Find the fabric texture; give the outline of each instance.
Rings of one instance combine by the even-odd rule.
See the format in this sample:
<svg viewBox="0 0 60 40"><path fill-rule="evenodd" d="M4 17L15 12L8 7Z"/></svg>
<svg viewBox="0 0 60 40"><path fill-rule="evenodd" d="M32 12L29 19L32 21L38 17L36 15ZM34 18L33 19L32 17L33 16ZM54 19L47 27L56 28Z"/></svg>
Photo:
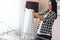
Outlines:
<svg viewBox="0 0 60 40"><path fill-rule="evenodd" d="M34 40L51 40L51 37L46 35L42 35L38 34L37 35Z"/></svg>
<svg viewBox="0 0 60 40"><path fill-rule="evenodd" d="M38 35L39 34L45 35L52 36L52 27L56 16L55 12L51 11L47 12L48 14L45 18L46 21L42 23L42 26L39 20L38 28L38 30L40 25L41 25L40 30L37 31L39 31ZM42 13L39 15L43 16L47 13Z"/></svg>

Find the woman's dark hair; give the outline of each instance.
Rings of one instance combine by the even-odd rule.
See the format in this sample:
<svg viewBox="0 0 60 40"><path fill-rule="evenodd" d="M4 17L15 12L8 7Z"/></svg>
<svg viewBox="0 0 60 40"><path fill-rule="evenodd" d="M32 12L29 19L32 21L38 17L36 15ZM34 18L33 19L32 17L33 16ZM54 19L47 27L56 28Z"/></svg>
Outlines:
<svg viewBox="0 0 60 40"><path fill-rule="evenodd" d="M53 10L56 14L56 18L55 19L57 18L57 4L56 0L50 0L52 4L52 12Z"/></svg>

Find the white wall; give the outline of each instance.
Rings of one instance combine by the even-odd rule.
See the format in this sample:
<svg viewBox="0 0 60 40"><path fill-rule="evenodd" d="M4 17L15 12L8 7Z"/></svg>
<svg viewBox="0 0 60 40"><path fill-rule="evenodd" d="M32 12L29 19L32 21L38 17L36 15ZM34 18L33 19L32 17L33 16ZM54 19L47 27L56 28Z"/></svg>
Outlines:
<svg viewBox="0 0 60 40"><path fill-rule="evenodd" d="M58 16L58 17L55 21L54 25L53 26L53 36L52 40L60 40L60 16Z"/></svg>
<svg viewBox="0 0 60 40"><path fill-rule="evenodd" d="M40 0L39 5L40 5L39 10L40 8L40 12L46 9L47 8L47 4L49 0Z"/></svg>

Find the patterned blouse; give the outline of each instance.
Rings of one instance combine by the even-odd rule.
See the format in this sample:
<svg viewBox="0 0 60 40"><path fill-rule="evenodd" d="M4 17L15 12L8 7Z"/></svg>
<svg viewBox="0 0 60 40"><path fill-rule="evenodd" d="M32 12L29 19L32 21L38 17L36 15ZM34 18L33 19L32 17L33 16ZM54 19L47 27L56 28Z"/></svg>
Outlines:
<svg viewBox="0 0 60 40"><path fill-rule="evenodd" d="M38 29L39 33L38 34L46 35L51 36L52 36L52 26L56 17L56 13L52 11L48 11L50 12L46 12L49 14L45 17L45 22L43 22L39 30L39 27L41 23L40 22L42 21L39 21L38 27L39 31ZM43 16L47 13L41 13L43 14L39 14L42 16Z"/></svg>

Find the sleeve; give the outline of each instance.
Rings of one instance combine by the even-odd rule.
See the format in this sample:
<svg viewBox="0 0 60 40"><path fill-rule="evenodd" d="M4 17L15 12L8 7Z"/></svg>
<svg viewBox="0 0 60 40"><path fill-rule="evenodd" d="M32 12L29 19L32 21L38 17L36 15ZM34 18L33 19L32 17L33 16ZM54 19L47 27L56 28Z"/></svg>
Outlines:
<svg viewBox="0 0 60 40"><path fill-rule="evenodd" d="M45 11L42 11L39 15L43 16L43 18L46 13L46 9Z"/></svg>
<svg viewBox="0 0 60 40"><path fill-rule="evenodd" d="M46 13L42 13L38 15L44 16L45 14Z"/></svg>
<svg viewBox="0 0 60 40"><path fill-rule="evenodd" d="M45 23L46 21L47 26L50 26L50 28L53 24L55 20L56 15L55 12L51 12L53 13L49 13L49 15L47 17Z"/></svg>
<svg viewBox="0 0 60 40"><path fill-rule="evenodd" d="M50 13L47 17L47 21L52 21L53 23L56 17L56 13L54 12Z"/></svg>
<svg viewBox="0 0 60 40"><path fill-rule="evenodd" d="M55 20L56 16L56 13L54 11L51 16L51 20Z"/></svg>

